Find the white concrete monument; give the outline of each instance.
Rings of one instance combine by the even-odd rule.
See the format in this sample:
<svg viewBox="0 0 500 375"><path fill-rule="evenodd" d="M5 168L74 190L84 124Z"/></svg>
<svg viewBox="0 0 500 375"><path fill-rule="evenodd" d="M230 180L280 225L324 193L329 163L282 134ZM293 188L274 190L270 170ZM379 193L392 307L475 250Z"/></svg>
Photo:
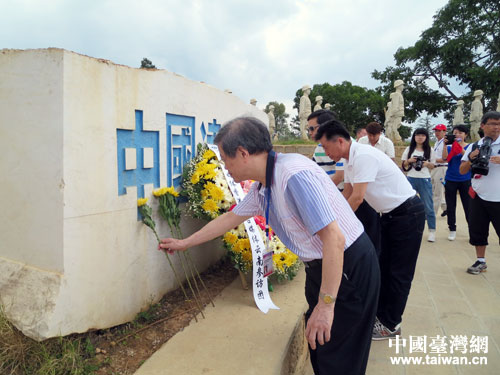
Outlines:
<svg viewBox="0 0 500 375"><path fill-rule="evenodd" d="M274 105L270 105L268 108L268 114L267 112L269 124L269 132L272 140L275 133L275 122L274 109Z"/></svg>
<svg viewBox="0 0 500 375"><path fill-rule="evenodd" d="M324 109L328 110L332 110L329 108L331 108L331 104L330 103L326 103L324 107Z"/></svg>
<svg viewBox="0 0 500 375"><path fill-rule="evenodd" d="M307 127L307 118L311 113L311 102L309 97L311 90L310 86L304 85L302 88L303 94L300 100L299 111L299 116L301 136L302 140L308 140Z"/></svg>
<svg viewBox="0 0 500 375"><path fill-rule="evenodd" d="M474 95L474 99L471 106L470 121L471 126L470 131L470 137L472 142L476 142L480 139L479 132L481 119L483 115L483 106L481 100L483 96L483 90L476 90L473 95Z"/></svg>
<svg viewBox="0 0 500 375"><path fill-rule="evenodd" d="M316 103L314 107L314 111L320 110L322 109L321 105L323 100L322 96L316 96L315 101Z"/></svg>
<svg viewBox="0 0 500 375"><path fill-rule="evenodd" d="M392 108L392 101L389 101L387 104L387 108L385 111L385 112L384 131L386 136L388 136L389 128L390 130L390 125L389 125ZM393 93L392 95L391 93L390 98L392 100Z"/></svg>
<svg viewBox="0 0 500 375"><path fill-rule="evenodd" d="M499 112L500 112L500 93L499 93L497 102L497 106L496 111Z"/></svg>
<svg viewBox="0 0 500 375"><path fill-rule="evenodd" d="M177 286L164 254L158 251L156 239L150 230L138 220L137 197L149 197L161 237L170 235L166 225L157 215L157 204L151 190L163 186L179 185L183 166L193 155L199 142L212 142L222 123L241 114L249 114L267 123L268 119L264 112L223 91L164 70L137 69L59 49L50 48L34 50L0 50L0 171L3 181L0 187L0 302L8 319L25 334L38 340L61 335L114 326L132 320L137 313ZM220 246L220 240L206 246L204 250L193 248L191 254L200 271L218 259L225 252L221 247L218 253L207 249ZM199 221L184 219L183 231L186 236L201 226ZM179 270L180 264L176 256L172 258Z"/></svg>
<svg viewBox="0 0 500 375"><path fill-rule="evenodd" d="M404 86L404 82L401 80L396 80L394 83L395 92L390 94L391 100L391 110L390 110L388 127L386 129L386 135L395 143L399 143L402 141L400 136L398 130L401 125L402 119L404 115L404 99L402 93Z"/></svg>
<svg viewBox="0 0 500 375"><path fill-rule="evenodd" d="M462 100L458 100L457 102L457 106L454 112L453 123L454 127L455 125L464 124L464 116L463 111L464 101Z"/></svg>

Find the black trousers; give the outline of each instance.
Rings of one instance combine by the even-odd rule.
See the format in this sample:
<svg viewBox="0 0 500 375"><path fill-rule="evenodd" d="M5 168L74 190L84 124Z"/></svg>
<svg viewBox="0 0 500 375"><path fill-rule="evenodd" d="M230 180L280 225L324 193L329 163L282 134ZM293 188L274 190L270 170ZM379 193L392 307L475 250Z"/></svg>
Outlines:
<svg viewBox="0 0 500 375"><path fill-rule="evenodd" d="M425 208L419 197L415 196L390 212L381 216L381 253L379 259L381 275L381 287L377 313L379 320L388 328L392 330L402 321L402 316L405 309L413 278L425 224Z"/></svg>
<svg viewBox="0 0 500 375"><path fill-rule="evenodd" d="M363 202L358 208L355 213L357 217L363 225L366 233L372 242L375 248L378 257L380 255L381 239L381 231L380 216L364 199Z"/></svg>
<svg viewBox="0 0 500 375"><path fill-rule="evenodd" d="M379 267L374 247L367 235L363 233L344 253L343 275L338 293L334 311L334 318L331 331L331 340L323 345L317 345L315 351L309 348L312 366L316 375L360 375L365 374L370 349L372 332L375 316L380 283ZM322 266L321 261L312 261L310 266L306 266L306 278L305 293L309 308L306 314L306 323L318 301L319 292L321 284Z"/></svg>
<svg viewBox="0 0 500 375"><path fill-rule="evenodd" d="M469 203L470 197L468 193L469 188L471 184L470 180L462 181L453 181L445 180L445 197L447 208L447 223L450 231L456 231L456 216L457 194L458 190L462 204L467 222L469 222L468 216L469 214Z"/></svg>
<svg viewBox="0 0 500 375"><path fill-rule="evenodd" d="M477 195L472 199L470 199L469 208L469 219L470 217L469 230L470 244L474 246L488 246L489 227L491 222L498 236L500 237L500 202L487 201L482 199Z"/></svg>

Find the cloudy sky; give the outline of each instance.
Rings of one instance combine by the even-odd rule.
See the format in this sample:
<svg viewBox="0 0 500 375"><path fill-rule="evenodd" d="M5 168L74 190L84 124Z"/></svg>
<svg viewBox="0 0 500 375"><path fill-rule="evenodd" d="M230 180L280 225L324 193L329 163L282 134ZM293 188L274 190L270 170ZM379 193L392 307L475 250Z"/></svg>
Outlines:
<svg viewBox="0 0 500 375"><path fill-rule="evenodd" d="M380 70L393 63L393 54L399 46L407 47L415 42L422 31L430 26L437 10L446 4L445 0L202 0L0 0L0 48L13 48L18 49L59 47L94 57L107 59L119 64L138 67L143 57L147 57L159 68L175 72L193 80L202 81L221 89L229 89L246 102L255 96L261 109L271 100L285 103L288 112L295 114L291 107L296 90L305 84L329 83L334 84L347 80L357 85L373 88L379 85L369 74L375 69Z"/></svg>

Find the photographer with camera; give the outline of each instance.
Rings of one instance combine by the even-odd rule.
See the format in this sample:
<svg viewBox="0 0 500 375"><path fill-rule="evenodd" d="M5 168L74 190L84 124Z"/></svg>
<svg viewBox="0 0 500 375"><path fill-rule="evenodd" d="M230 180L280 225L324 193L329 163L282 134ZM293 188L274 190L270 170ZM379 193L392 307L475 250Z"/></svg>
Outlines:
<svg viewBox="0 0 500 375"><path fill-rule="evenodd" d="M490 222L492 223L498 236L500 237L500 125L500 112L490 111L483 115L480 126L484 133L484 137L474 144L466 151L461 160L460 173L472 173L472 179L470 191L469 221L469 230L470 244L475 246L477 258L476 262L467 269L468 273L476 275L487 270L485 256Z"/></svg>
<svg viewBox="0 0 500 375"><path fill-rule="evenodd" d="M447 134L444 141L447 146L443 147L442 158L448 161L448 168L445 177L445 197L447 208L447 223L449 227L449 233L448 240L453 241L456 237L456 216L457 192L459 192L466 219L468 223L469 206L469 197L468 192L470 185L470 173L462 175L459 170L462 157L465 151L470 145L464 142L469 132L467 126L461 124L453 126L453 134Z"/></svg>
<svg viewBox="0 0 500 375"><path fill-rule="evenodd" d="M434 163L436 159L434 152L429 143L429 136L428 131L424 128L419 128L414 131L411 139L410 146L405 149L402 156L402 167L407 173L407 179L419 195L424 205L429 232L428 239L429 242L435 242L436 220L433 204L433 196L430 170L434 168Z"/></svg>

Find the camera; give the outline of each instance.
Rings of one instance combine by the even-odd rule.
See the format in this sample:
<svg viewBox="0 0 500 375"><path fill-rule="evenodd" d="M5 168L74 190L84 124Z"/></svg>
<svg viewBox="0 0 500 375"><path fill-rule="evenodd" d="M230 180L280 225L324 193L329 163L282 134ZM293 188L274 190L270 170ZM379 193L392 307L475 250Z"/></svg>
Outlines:
<svg viewBox="0 0 500 375"><path fill-rule="evenodd" d="M455 141L455 135L453 134L447 134L446 137L446 142L449 146L450 145Z"/></svg>
<svg viewBox="0 0 500 375"><path fill-rule="evenodd" d="M416 161L413 164L414 169L417 171L421 171L422 167L423 169L423 164L425 160L426 159L422 156L415 156Z"/></svg>
<svg viewBox="0 0 500 375"><path fill-rule="evenodd" d="M485 137L482 144L479 148L479 153L476 158L471 161L471 171L472 175L476 174L483 175L488 175L489 169L489 161L491 154L491 147L492 139L489 137ZM477 148L477 142L473 147L472 151Z"/></svg>

